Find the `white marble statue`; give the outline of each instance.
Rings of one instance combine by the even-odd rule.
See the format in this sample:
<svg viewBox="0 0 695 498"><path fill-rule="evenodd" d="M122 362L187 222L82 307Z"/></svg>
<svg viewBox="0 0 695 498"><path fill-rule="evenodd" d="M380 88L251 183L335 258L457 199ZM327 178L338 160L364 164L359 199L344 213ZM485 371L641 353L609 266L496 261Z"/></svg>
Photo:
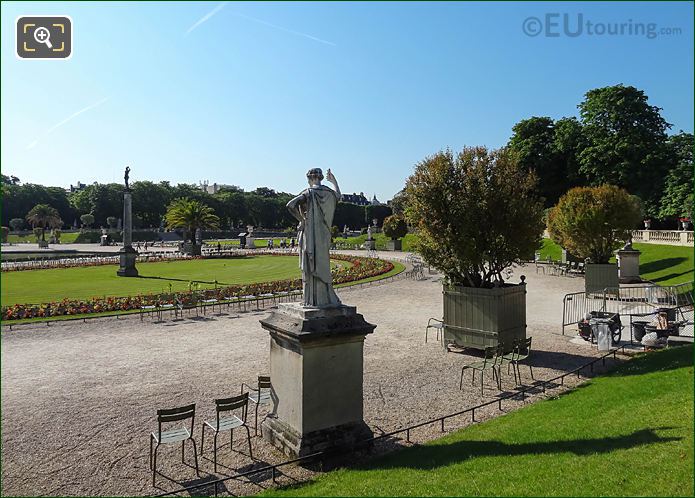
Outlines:
<svg viewBox="0 0 695 498"><path fill-rule="evenodd" d="M336 180L330 169L328 169L326 179L333 184L335 190L321 184L324 177L321 169L315 167L306 174L310 186L300 194L288 202L287 207L291 214L299 221L298 232L298 243L303 283L303 303L305 307L312 307L319 308L324 307L339 306L341 303L333 288L329 254L331 243L331 229L335 208L341 197L340 191Z"/></svg>

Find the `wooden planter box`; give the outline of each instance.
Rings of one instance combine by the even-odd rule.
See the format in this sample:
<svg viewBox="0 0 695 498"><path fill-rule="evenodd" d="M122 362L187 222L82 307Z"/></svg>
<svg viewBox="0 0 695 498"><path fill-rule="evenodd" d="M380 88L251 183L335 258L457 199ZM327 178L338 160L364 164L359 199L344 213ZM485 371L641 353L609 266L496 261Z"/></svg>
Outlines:
<svg viewBox="0 0 695 498"><path fill-rule="evenodd" d="M401 251L402 249L402 240L400 239L392 239L387 241L387 249L390 251Z"/></svg>
<svg viewBox="0 0 695 498"><path fill-rule="evenodd" d="M585 265L585 292L602 293L605 288L616 288L619 286L618 273L618 268L617 264L598 264L590 263Z"/></svg>
<svg viewBox="0 0 695 498"><path fill-rule="evenodd" d="M526 287L524 283L497 288L487 289L453 286L443 286L444 312L444 344L454 343L459 346L480 349L498 345L501 341L505 346L505 352L511 352L514 339L526 339Z"/></svg>

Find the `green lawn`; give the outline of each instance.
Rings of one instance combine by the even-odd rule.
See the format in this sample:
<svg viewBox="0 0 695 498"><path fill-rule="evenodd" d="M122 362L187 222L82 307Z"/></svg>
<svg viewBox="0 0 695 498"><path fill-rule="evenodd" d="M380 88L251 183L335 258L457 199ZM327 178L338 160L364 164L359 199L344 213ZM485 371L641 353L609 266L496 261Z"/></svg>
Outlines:
<svg viewBox="0 0 695 498"><path fill-rule="evenodd" d="M693 347L689 346L643 355L626 363L607 376L595 378L580 388L554 399L539 402L504 416L456 432L424 445L395 452L349 470L343 469L320 476L314 482L294 488L267 491L267 495L294 496L426 496L437 495L460 496L693 496Z"/></svg>
<svg viewBox="0 0 695 498"><path fill-rule="evenodd" d="M13 244L24 243L30 243L37 244L36 236L33 234L20 235L14 234L8 234L8 242ZM67 233L63 232L60 238L61 243L65 244L70 243L74 243L80 232L71 232ZM46 240L50 240L50 234L48 230L45 235Z"/></svg>
<svg viewBox="0 0 695 498"><path fill-rule="evenodd" d="M59 300L65 297L76 299L98 296L121 296L147 293L168 292L170 284L172 290L188 290L190 281L202 282L199 288L213 287L216 279L219 285L243 284L300 277L297 256L293 256L259 256L240 259L207 259L203 260L139 263L137 267L140 274L139 278L125 278L116 276L117 266L111 265L57 269L3 272L1 276L1 295L2 305L9 305L17 303L40 303ZM339 264L350 264L342 261Z"/></svg>
<svg viewBox="0 0 695 498"><path fill-rule="evenodd" d="M367 235L361 235L357 237L350 237L346 239L339 237L334 239L338 246L348 246L356 248L365 243L367 239ZM407 234L402 240L402 250L406 252L415 251L415 244L418 238L416 234ZM390 239L382 233L377 233L372 235L376 242L376 250L386 250L387 241Z"/></svg>
<svg viewBox="0 0 695 498"><path fill-rule="evenodd" d="M695 261L693 247L637 243L632 246L642 252L640 256L640 274L643 279L649 280L664 286L693 281L694 277ZM552 260L561 260L561 247L550 239L544 239L540 250L542 261L550 255ZM611 262L615 262L615 258L611 258Z"/></svg>

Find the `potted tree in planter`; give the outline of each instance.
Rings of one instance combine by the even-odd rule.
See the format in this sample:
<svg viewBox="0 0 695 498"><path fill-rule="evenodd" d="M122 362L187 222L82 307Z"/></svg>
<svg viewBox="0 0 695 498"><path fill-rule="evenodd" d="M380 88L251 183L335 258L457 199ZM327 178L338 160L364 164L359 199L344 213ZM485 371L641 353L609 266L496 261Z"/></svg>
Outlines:
<svg viewBox="0 0 695 498"><path fill-rule="evenodd" d="M385 218L383 222L383 232L390 239L387 243L387 249L393 251L402 251L402 242L400 239L406 235L408 231L407 223L403 216L399 215L392 215Z"/></svg>
<svg viewBox="0 0 695 498"><path fill-rule="evenodd" d="M38 204L29 211L26 217L27 220L34 229L34 233L37 234L37 239L39 248L48 248L48 243L45 239L45 231L46 227L53 228L60 228L63 223L58 211L50 205L44 204Z"/></svg>
<svg viewBox="0 0 695 498"><path fill-rule="evenodd" d="M169 205L165 217L168 229L183 229L183 234L184 242L182 246L184 252L193 255L201 255L202 251L202 244L195 240L195 234L198 229L202 230L211 229L215 230L219 228L219 219L214 213L213 209L199 201L186 198L179 198L172 201Z"/></svg>
<svg viewBox="0 0 695 498"><path fill-rule="evenodd" d="M617 264L609 263L614 251L631 238L632 229L638 224L642 214L639 200L622 189L611 184L598 187L577 187L570 190L559 199L558 203L550 212L548 228L552 239L570 252L587 261L585 272L585 292L602 291L606 288L619 287Z"/></svg>
<svg viewBox="0 0 695 498"><path fill-rule="evenodd" d="M410 225L419 231L417 249L428 263L443 273L444 341L479 349L503 343L509 351L514 339L523 339L526 334L525 296L526 290L523 276L518 284L508 283L512 265L519 263L540 246L543 229L543 206L536 194L536 175L519 166L517 154L507 149L489 151L484 147L472 147L455 154L448 150L437 153L416 165L415 172L407 179L406 192L409 200L406 215Z"/></svg>

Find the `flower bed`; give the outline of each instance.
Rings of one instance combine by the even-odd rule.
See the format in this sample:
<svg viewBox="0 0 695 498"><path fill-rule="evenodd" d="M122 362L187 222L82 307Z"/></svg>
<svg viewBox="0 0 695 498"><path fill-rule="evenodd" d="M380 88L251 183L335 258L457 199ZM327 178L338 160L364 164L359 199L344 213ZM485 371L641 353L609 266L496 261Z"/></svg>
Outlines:
<svg viewBox="0 0 695 498"><path fill-rule="evenodd" d="M2 320L6 321L33 318L39 318L137 310L144 306L160 306L168 304L179 304L185 306L194 306L203 300L212 299L225 300L245 296L301 290L302 286L301 278L243 285L236 285L200 290L118 297L96 297L86 300L76 300L67 298L60 301L41 304L17 304L2 308ZM395 267L392 263L379 259L333 254L330 259L350 262L351 266L342 266L333 270L333 281L336 285L377 276L387 273Z"/></svg>

